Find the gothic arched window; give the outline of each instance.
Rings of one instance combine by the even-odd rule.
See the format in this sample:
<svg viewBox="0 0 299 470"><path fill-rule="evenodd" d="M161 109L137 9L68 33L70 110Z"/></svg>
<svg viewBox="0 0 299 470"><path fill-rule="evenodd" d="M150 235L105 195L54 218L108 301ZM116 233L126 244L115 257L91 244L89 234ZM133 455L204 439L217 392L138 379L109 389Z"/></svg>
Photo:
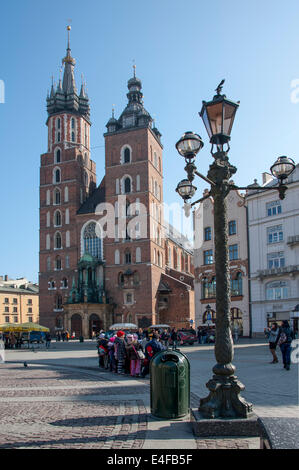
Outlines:
<svg viewBox="0 0 299 470"><path fill-rule="evenodd" d="M58 209L55 213L54 218L54 225L57 226L57 227L62 225L62 221L61 214L59 210Z"/></svg>
<svg viewBox="0 0 299 470"><path fill-rule="evenodd" d="M54 170L54 183L60 183L61 181L61 173L59 168L58 168Z"/></svg>
<svg viewBox="0 0 299 470"><path fill-rule="evenodd" d="M124 181L124 192L126 193L130 193L131 191L131 180L128 176Z"/></svg>
<svg viewBox="0 0 299 470"><path fill-rule="evenodd" d="M61 235L58 231L55 235L55 242L54 246L56 249L60 249L62 246L62 242Z"/></svg>
<svg viewBox="0 0 299 470"><path fill-rule="evenodd" d="M129 148L127 146L124 151L124 163L130 163L131 157L131 153Z"/></svg>
<svg viewBox="0 0 299 470"><path fill-rule="evenodd" d="M96 222L90 222L85 228L83 234L83 255L84 253L88 253L91 255L95 258L100 259L102 258L102 243L101 238L99 238L96 232Z"/></svg>
<svg viewBox="0 0 299 470"><path fill-rule="evenodd" d="M61 270L62 268L61 258L58 255L55 260L55 269L57 270Z"/></svg>
<svg viewBox="0 0 299 470"><path fill-rule="evenodd" d="M61 161L61 151L59 148L56 150L55 157L55 163L60 163Z"/></svg>
<svg viewBox="0 0 299 470"><path fill-rule="evenodd" d="M54 204L56 205L60 205L61 201L60 189L59 191L59 189L55 189L54 194Z"/></svg>

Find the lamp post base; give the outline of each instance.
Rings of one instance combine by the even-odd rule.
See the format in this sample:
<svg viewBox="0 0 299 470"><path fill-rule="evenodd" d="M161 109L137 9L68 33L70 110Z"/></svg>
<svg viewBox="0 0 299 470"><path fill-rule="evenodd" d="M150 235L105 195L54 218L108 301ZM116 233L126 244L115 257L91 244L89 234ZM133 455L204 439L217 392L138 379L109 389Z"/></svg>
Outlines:
<svg viewBox="0 0 299 470"><path fill-rule="evenodd" d="M235 376L225 377L227 376L214 375L212 379L207 383L207 387L210 391L209 397L200 400L199 411L203 417L207 419L228 418L234 419L243 418L249 418L253 416L253 411L252 404L246 402L243 398L239 396L241 391L245 390L245 386Z"/></svg>

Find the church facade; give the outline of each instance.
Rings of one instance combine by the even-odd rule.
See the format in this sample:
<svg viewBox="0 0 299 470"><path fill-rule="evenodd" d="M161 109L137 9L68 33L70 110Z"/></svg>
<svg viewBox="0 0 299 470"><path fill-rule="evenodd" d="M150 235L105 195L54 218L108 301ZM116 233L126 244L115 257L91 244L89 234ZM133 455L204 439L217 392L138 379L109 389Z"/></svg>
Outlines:
<svg viewBox="0 0 299 470"><path fill-rule="evenodd" d="M100 329L107 330L114 323L133 323L142 328L161 323L187 329L195 318L194 305L193 254L185 238L164 222L163 209L163 150L161 135L143 104L142 84L135 74L128 82L128 104L118 119L113 115L106 124L105 143L105 174L97 185L96 164L91 158L90 145L90 105L84 84L78 93L74 73L75 62L68 42L63 77L56 88L53 83L47 102L48 150L41 156L40 177L40 260L39 275L40 297L40 323L50 327L52 333L60 329L67 329L78 336L90 337Z"/></svg>

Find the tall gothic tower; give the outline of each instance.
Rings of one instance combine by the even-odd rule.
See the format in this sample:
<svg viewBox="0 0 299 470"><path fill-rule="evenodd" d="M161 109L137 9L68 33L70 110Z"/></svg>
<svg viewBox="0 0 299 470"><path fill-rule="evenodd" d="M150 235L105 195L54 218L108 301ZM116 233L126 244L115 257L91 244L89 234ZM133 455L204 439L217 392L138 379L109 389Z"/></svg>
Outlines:
<svg viewBox="0 0 299 470"><path fill-rule="evenodd" d="M143 106L142 82L136 77L134 68L134 76L128 81L127 106L118 120L113 116L108 122L105 137L105 160L106 202L114 205L116 217L115 236L107 236L104 241L104 249L106 264L106 290L112 293L115 306L114 317L117 322L132 322L140 326L148 326L156 321L157 305L157 292L165 264L164 253L163 218L162 206L163 198L163 179L161 134L153 125L153 120Z"/></svg>
<svg viewBox="0 0 299 470"><path fill-rule="evenodd" d="M83 82L79 95L77 91L74 74L75 60L71 55L70 42L70 27L68 27L68 36L67 53L62 62L64 66L63 80L60 79L57 87L52 83L51 93L47 98L48 119L46 124L48 128L48 148L47 153L41 155L40 178L40 253L39 260L40 322L52 328L62 326L63 304L67 297L79 256L78 250L80 246L76 225L76 215L79 208L96 186L96 169L95 164L90 158L90 106Z"/></svg>

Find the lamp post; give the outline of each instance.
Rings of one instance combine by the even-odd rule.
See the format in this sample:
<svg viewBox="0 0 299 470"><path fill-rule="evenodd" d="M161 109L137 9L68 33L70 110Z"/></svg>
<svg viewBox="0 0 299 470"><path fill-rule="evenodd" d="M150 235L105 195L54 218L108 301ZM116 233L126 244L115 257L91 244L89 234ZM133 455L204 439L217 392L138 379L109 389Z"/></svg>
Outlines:
<svg viewBox="0 0 299 470"><path fill-rule="evenodd" d="M215 355L217 363L213 368L214 375L206 385L210 392L206 398L200 400L199 410L203 418L249 418L252 414L252 404L246 402L240 395L245 388L235 375L235 367L232 363L234 355L233 343L230 325L231 321L230 277L228 247L228 227L226 198L231 190L242 189L249 189L249 187L242 188L230 183L232 175L236 173L237 168L230 164L228 157L230 136L235 117L239 104L227 99L225 95L221 95L224 79L217 88L217 93L211 102L204 102L200 113L209 136L212 146L211 153L214 159L209 169L207 177L198 172L195 163L196 154L203 148L203 142L200 136L191 132L185 133L176 145L179 154L185 158L186 164L187 179L180 182L176 190L183 199L188 209L186 213L190 212L192 206L210 197L214 199L214 234L216 281L216 324ZM255 186L257 190L278 189L280 199L284 198L287 187L283 181L291 174L295 167L294 161L286 157L279 157L271 168L271 172L279 181L279 185L266 188ZM196 190L192 183L196 175L203 179L211 185L209 193L194 203L189 202L194 195Z"/></svg>

